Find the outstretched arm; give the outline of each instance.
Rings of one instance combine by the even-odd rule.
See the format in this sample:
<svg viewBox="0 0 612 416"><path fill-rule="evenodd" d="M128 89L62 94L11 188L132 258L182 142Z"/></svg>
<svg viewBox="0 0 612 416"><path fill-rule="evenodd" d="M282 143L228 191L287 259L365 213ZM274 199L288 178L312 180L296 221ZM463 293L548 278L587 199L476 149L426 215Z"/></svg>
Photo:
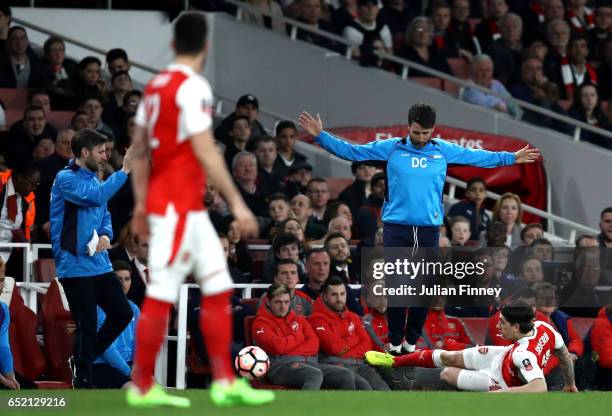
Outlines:
<svg viewBox="0 0 612 416"><path fill-rule="evenodd" d="M539 149L529 149L528 145L516 152L498 152L476 149L465 148L452 143L445 142L440 140L439 143L448 163L452 163L489 168L491 167L506 166L514 164L533 163L540 157Z"/></svg>
<svg viewBox="0 0 612 416"><path fill-rule="evenodd" d="M394 145L394 141L390 140L378 140L362 145L355 145L338 138L323 130L323 124L319 114L316 118L304 111L298 118L300 125L305 131L314 136L317 143L321 145L324 149L340 158L351 161L384 160L388 160Z"/></svg>
<svg viewBox="0 0 612 416"><path fill-rule="evenodd" d="M553 350L555 355L559 361L559 366L562 371L565 384L563 391L566 392L578 392L575 382L574 368L573 361L567 348L564 344L560 349Z"/></svg>

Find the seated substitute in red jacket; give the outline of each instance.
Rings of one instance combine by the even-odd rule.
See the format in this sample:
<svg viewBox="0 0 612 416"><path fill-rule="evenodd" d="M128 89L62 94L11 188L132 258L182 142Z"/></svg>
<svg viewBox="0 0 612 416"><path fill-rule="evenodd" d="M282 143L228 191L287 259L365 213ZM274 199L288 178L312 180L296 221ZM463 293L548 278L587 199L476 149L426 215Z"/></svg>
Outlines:
<svg viewBox="0 0 612 416"><path fill-rule="evenodd" d="M255 343L266 351L271 361L271 365L268 375L269 380L274 384L306 390L318 390L322 387L326 389L340 389L355 390L355 376L351 370L333 365L318 363L319 341L308 321L302 316L295 313L291 308L291 291L285 284L273 283L266 292L265 303L259 308L252 327L252 337Z"/></svg>
<svg viewBox="0 0 612 416"><path fill-rule="evenodd" d="M442 296L436 296L433 300L423 328L423 341L429 348L442 349L453 351L462 350L474 346L474 342L471 339L462 321L458 318L445 314L446 297Z"/></svg>
<svg viewBox="0 0 612 416"><path fill-rule="evenodd" d="M388 385L374 368L364 363L364 354L372 348L372 342L361 321L360 317L347 309L346 304L347 293L345 284L342 279L336 276L330 276L322 287L321 296L315 301L312 314L309 320L320 341L321 362L332 364L337 364L350 369L354 372L357 390L390 390Z"/></svg>
<svg viewBox="0 0 612 416"><path fill-rule="evenodd" d="M598 369L596 377L598 390L612 390L612 303L600 310L591 330L591 342L594 355L597 359Z"/></svg>

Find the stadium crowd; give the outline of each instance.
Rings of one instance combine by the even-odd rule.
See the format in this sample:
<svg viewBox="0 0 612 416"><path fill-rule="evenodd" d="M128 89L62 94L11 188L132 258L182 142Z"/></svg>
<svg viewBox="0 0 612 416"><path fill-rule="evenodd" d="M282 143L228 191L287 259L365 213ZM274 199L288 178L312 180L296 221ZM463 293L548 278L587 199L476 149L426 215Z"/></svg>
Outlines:
<svg viewBox="0 0 612 416"><path fill-rule="evenodd" d="M269 382L295 388L314 389L325 388L382 390L407 388L404 378L391 371L377 370L364 364L363 354L370 349L383 350L387 340L386 300L371 296L361 265L361 248L382 246L381 210L386 194L385 169L365 163L352 163L353 182L332 200L329 183L295 146L299 132L292 120L278 122L271 133L258 121L259 101L250 93L239 98L234 112L216 123L215 137L241 194L259 222L260 234L256 241L246 241L218 191L209 182L205 202L211 219L221 239L234 282L272 284L255 305L244 300L238 288L233 299L235 350L251 341L265 349L272 359ZM373 0L343 1L336 10L317 0L297 0L292 3L250 2L260 8L287 15L341 34L355 44L353 55L363 63L386 66L384 62L372 62L374 49L396 50L405 57L448 72L447 57L460 57L471 62L475 84L499 85L500 90L561 112L557 99L575 97L572 113L592 124L607 126L599 101L610 99L612 6L604 1L591 11L582 0L571 0L566 11L560 0L526 5L498 0L483 3L455 0L451 6L443 2L425 2L417 7L399 0L389 0L381 10ZM479 299L472 305L454 305L443 297L435 297L420 340L420 348L461 349L475 344L460 317L489 317L488 345L504 345L495 330L499 307L510 298L525 300L537 309L538 319L551 323L562 335L578 366L594 368L595 380L582 373L582 388L610 389L612 384L612 296L600 287L612 283L612 206L601 212L599 235L580 235L575 242L577 250L568 257L545 237L542 223L523 224L521 199L510 192L494 203L486 200L487 183L477 176L469 181L464 199L448 208L439 247L463 247L487 265L485 286L503 288L508 297ZM80 130L92 129L107 137L105 167L96 173L102 182L121 167L134 130L134 116L142 94L131 81L129 55L120 47L107 52L105 63L88 56L77 63L66 56L62 38L49 37L40 56L29 43L26 28L10 25L11 9L0 5L0 88L28 89L28 103L22 119L9 126L0 150L4 160L0 175L0 242L50 242L49 199L54 178L74 156L71 142ZM136 318L148 283L148 243L133 236L129 228L133 200L130 180L108 202L114 237L109 255ZM95 364L96 378L106 380L97 387L121 387L130 379L135 323L131 323ZM15 378L8 342L8 308L0 308L0 388L15 388L23 378ZM0 276L22 277L21 253L4 248L0 253ZM474 91L463 98L513 114L512 105ZM197 323L198 302L190 302L189 313L194 350L205 352ZM582 339L571 324L576 317L594 318L594 325ZM58 110L72 112L68 124L52 126L48 116ZM546 368L550 389L561 388L553 359ZM284 28L270 19L246 19L282 32ZM326 40L302 33L298 38L334 49ZM265 256L256 256L249 244L270 244ZM467 21L474 16L483 20L474 30ZM105 317L98 314L98 329Z"/></svg>

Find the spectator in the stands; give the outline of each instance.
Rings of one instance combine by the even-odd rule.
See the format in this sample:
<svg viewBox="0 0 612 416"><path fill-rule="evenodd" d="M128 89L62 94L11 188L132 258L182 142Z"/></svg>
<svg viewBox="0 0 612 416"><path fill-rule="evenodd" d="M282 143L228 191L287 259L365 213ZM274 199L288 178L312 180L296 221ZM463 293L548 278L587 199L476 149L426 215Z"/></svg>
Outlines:
<svg viewBox="0 0 612 416"><path fill-rule="evenodd" d="M47 138L55 140L57 132L57 130L49 128L46 129L47 122L45 112L42 107L31 105L24 110L24 115L22 120L16 122L9 130L9 136L5 143L5 147L8 167L13 167L19 164L33 159L33 152L36 146L42 139Z"/></svg>
<svg viewBox="0 0 612 416"><path fill-rule="evenodd" d="M300 244L306 251L310 249L309 245L305 238L305 234L299 221L296 218L290 217L284 221L279 224L277 233L286 233L293 234L298 240Z"/></svg>
<svg viewBox="0 0 612 416"><path fill-rule="evenodd" d="M355 390L355 378L350 370L339 366L318 363L319 340L310 323L296 312L292 307L290 290L283 284L274 284L267 289L265 305L259 308L252 329L252 335L255 343L267 351L271 359L271 366L267 376L272 383L304 390L336 389Z"/></svg>
<svg viewBox="0 0 612 416"><path fill-rule="evenodd" d="M487 214L483 204L486 198L487 191L485 179L478 177L473 177L468 180L466 189L465 200L458 202L450 207L447 216L448 219L457 216L461 216L467 218L470 222L470 235L469 239L473 241L478 241L480 234L487 229L491 221L490 216Z"/></svg>
<svg viewBox="0 0 612 416"><path fill-rule="evenodd" d="M470 225L471 227L470 220L462 216L455 216L450 219L449 224L449 230L451 234L451 246L463 246L468 245L471 236ZM478 244L477 243L473 241L474 244Z"/></svg>
<svg viewBox="0 0 612 416"><path fill-rule="evenodd" d="M571 100L576 91L581 85L590 83L597 84L598 80L596 71L586 60L589 53L587 39L585 33L576 33L570 38L567 49L567 61L563 60L560 67L556 70L551 80L559 86L562 99Z"/></svg>
<svg viewBox="0 0 612 416"><path fill-rule="evenodd" d="M278 232L278 228L280 224L286 220L292 215L289 201L285 194L281 193L275 193L268 197L267 201L268 205L268 209L269 217L273 220L268 227L261 231L260 236L262 238L267 238L272 241L274 237Z"/></svg>
<svg viewBox="0 0 612 416"><path fill-rule="evenodd" d="M323 222L329 226L332 220L338 217L343 217L348 221L349 231L353 226L353 216L351 211L347 203L342 200L335 200L329 202L323 218Z"/></svg>
<svg viewBox="0 0 612 416"><path fill-rule="evenodd" d="M499 26L501 37L491 43L488 49L488 53L494 63L495 70L494 77L501 82L508 88L520 81L520 72L522 45L521 41L523 30L523 25L521 17L511 12L504 15L500 20Z"/></svg>
<svg viewBox="0 0 612 416"><path fill-rule="evenodd" d="M245 0L245 3L255 8L260 12L272 13L272 17L263 15L259 13L254 13L243 9L243 21L254 25L267 28L285 34L285 24L279 17L283 17L283 12L279 3L274 0Z"/></svg>
<svg viewBox="0 0 612 416"><path fill-rule="evenodd" d="M589 247L575 250L575 272L571 282L566 285L561 296L561 301L560 303L565 311L573 316L588 317L596 317L600 308L608 304L611 297L609 292L605 290L599 290L601 276L600 251L596 248Z"/></svg>
<svg viewBox="0 0 612 416"><path fill-rule="evenodd" d="M258 164L258 180L260 184L268 193L279 192L283 191L283 182L286 170L284 163L279 160L277 156L276 140L272 137L267 135L263 135L255 139L255 147L254 152L257 158Z"/></svg>
<svg viewBox="0 0 612 416"><path fill-rule="evenodd" d="M339 199L345 202L353 213L356 214L358 209L364 204L366 199L371 194L371 180L376 171L375 167L359 162L353 162L351 165L351 170L355 178L352 184L346 187L339 195Z"/></svg>
<svg viewBox="0 0 612 416"><path fill-rule="evenodd" d="M487 0L489 16L481 21L475 28L475 33L479 41L483 51L488 50L490 44L501 37L500 26L501 19L509 10L506 0Z"/></svg>
<svg viewBox="0 0 612 416"><path fill-rule="evenodd" d="M130 133L130 119L133 118L136 112L142 98L142 93L138 90L131 90L124 94L122 105L116 113L111 113L108 118L106 115L106 110L103 111L103 122L111 128L117 140L117 147L121 149L126 149L130 146L132 136ZM132 131L135 126L134 120L131 120L132 124Z"/></svg>
<svg viewBox="0 0 612 416"><path fill-rule="evenodd" d="M587 7L588 0L568 0L568 5L566 13L566 16L572 30L575 32L583 33L595 27L594 11L589 7Z"/></svg>
<svg viewBox="0 0 612 416"><path fill-rule="evenodd" d="M259 104L257 98L251 94L247 94L240 97L237 101L235 111L222 120L219 126L215 129L214 134L215 138L226 146L231 142L232 138L229 134L233 127L233 121L236 116L244 116L248 117L251 123L251 135L250 139L254 139L265 133L265 129L257 119L259 112Z"/></svg>
<svg viewBox="0 0 612 416"><path fill-rule="evenodd" d="M49 203L52 184L58 172L68 165L69 160L74 157L71 146L72 140L76 134L74 130L70 129L64 129L59 132L55 144L55 153L48 157L39 161L38 166L41 176L41 181L35 192L37 204L36 217L36 225L39 232L37 241L46 243L50 242L49 217L49 211L50 207Z"/></svg>
<svg viewBox="0 0 612 416"><path fill-rule="evenodd" d="M353 263L351 256L351 252L349 248L349 240L341 233L335 232L330 234L325 238L324 247L330 257L331 262L330 271L330 275L340 276L346 284L357 284L361 282L360 273L361 265Z"/></svg>
<svg viewBox="0 0 612 416"><path fill-rule="evenodd" d="M608 1L602 1L597 7L595 11L595 27L587 31L587 36L590 52L589 61L603 61L604 50L608 41L612 39L612 3Z"/></svg>
<svg viewBox="0 0 612 416"><path fill-rule="evenodd" d="M257 183L257 160L254 154L246 151L242 151L235 155L231 164L233 176L242 197L251 211L257 216L264 218L268 216L264 190Z"/></svg>
<svg viewBox="0 0 612 416"><path fill-rule="evenodd" d="M6 53L0 55L0 88L43 88L48 86L52 80L52 75L45 67L30 47L28 36L25 28L18 26L13 26L8 30L7 39L7 48Z"/></svg>
<svg viewBox="0 0 612 416"><path fill-rule="evenodd" d="M312 167L307 161L295 161L288 169L288 175L285 182L284 192L290 199L300 194L306 194L308 184L312 178Z"/></svg>
<svg viewBox="0 0 612 416"><path fill-rule="evenodd" d="M286 233L277 233L273 241L268 257L264 266L264 282L272 282L275 270L275 266L278 261L284 259L290 259L298 264L298 272L300 279L302 282L306 280L305 273L305 268L303 258L304 254L302 245L298 239L294 234Z"/></svg>
<svg viewBox="0 0 612 416"><path fill-rule="evenodd" d="M132 90L133 88L131 77L127 71L116 71L111 78L110 89L106 95L106 102L104 105L104 117L105 123L111 125L120 123L122 118L122 109L124 98L128 92Z"/></svg>
<svg viewBox="0 0 612 416"><path fill-rule="evenodd" d="M509 265L510 249L504 245L499 247L491 248L491 255L494 267L494 272L495 274L494 279L499 282L503 284L508 281L516 280L516 276L509 271Z"/></svg>
<svg viewBox="0 0 612 416"><path fill-rule="evenodd" d="M343 29L351 22L356 18L357 14L357 0L339 0L338 2L339 6L331 11L331 20L333 29L335 33L342 33Z"/></svg>
<svg viewBox="0 0 612 416"><path fill-rule="evenodd" d="M51 155L55 152L55 144L53 140L49 138L42 138L35 147L33 151L33 160L36 162L41 160Z"/></svg>
<svg viewBox="0 0 612 416"><path fill-rule="evenodd" d="M120 230L116 239L116 243L112 248L108 250L109 259L113 262L117 260L124 261L131 264L135 256L136 248L135 240L129 223L122 228Z"/></svg>
<svg viewBox="0 0 612 416"><path fill-rule="evenodd" d="M70 127L77 132L83 129L88 128L89 124L89 119L86 113L82 111L76 111L71 120Z"/></svg>
<svg viewBox="0 0 612 416"><path fill-rule="evenodd" d="M565 15L565 10L563 0L534 0L529 4L529 8L524 14L519 13L523 19L524 41L528 44L537 41L542 41L546 38L547 28L550 22L556 19L564 19Z"/></svg>
<svg viewBox="0 0 612 416"><path fill-rule="evenodd" d="M543 63L544 69L544 73L550 81L554 80L561 69L562 65L569 66L569 61L567 56L567 52L570 36L570 27L563 19L554 19L548 24L546 32L546 37L549 47L549 49ZM564 86L560 84L560 88L564 88Z"/></svg>
<svg viewBox="0 0 612 416"><path fill-rule="evenodd" d="M522 207L520 198L518 195L511 193L505 193L496 203L493 212L493 221L500 221L506 226L506 241L505 243L509 248L514 249L520 245L520 239L522 216Z"/></svg>
<svg viewBox="0 0 612 416"><path fill-rule="evenodd" d="M382 215L382 207L384 200L386 186L385 181L385 172L378 172L372 176L371 181L370 194L365 200L358 210L355 216L354 228L356 232L355 236L359 238L368 239L372 238L375 233L382 224L381 213Z"/></svg>
<svg viewBox="0 0 612 416"><path fill-rule="evenodd" d="M352 54L354 58L359 60L362 65L369 66L381 66L382 62L381 58L374 54L375 51L393 53L393 42L390 29L382 22L376 20L380 11L377 0L358 0L357 18L349 23L343 30L342 34L344 38L348 40L353 47Z"/></svg>
<svg viewBox="0 0 612 416"><path fill-rule="evenodd" d="M109 50L106 55L106 65L111 75L121 71L129 71L131 68L131 64L128 57L127 52L123 49L119 48L115 48Z"/></svg>
<svg viewBox="0 0 612 416"><path fill-rule="evenodd" d="M299 221L301 228L304 230L305 240L317 240L323 238L327 231L327 229L319 224L317 224L312 214L312 202L306 195L298 194L291 199L291 209L295 218Z"/></svg>
<svg viewBox="0 0 612 416"><path fill-rule="evenodd" d="M549 81L543 72L543 65L540 59L534 57L532 58L527 58L522 62L521 69L521 82L513 85L510 90L511 94L516 98L526 101L530 103L561 114L566 112L558 105L559 89L555 83ZM522 119L536 125L552 128L563 131L567 128L559 122L549 117L533 111L526 109L523 115Z"/></svg>
<svg viewBox="0 0 612 416"><path fill-rule="evenodd" d="M11 25L12 15L11 7L6 4L2 4L0 7L0 56L6 53L7 47L7 43L8 31Z"/></svg>
<svg viewBox="0 0 612 416"><path fill-rule="evenodd" d="M308 158L295 150L295 145L297 138L297 129L295 125L292 121L286 120L284 121L280 121L276 126L275 131L275 135L277 142L277 147L278 159L288 168L292 166L295 162L305 162Z"/></svg>
<svg viewBox="0 0 612 416"><path fill-rule="evenodd" d="M333 32L334 27L324 16L322 5L325 3L320 0L295 0L299 21L317 29L329 32ZM335 42L326 37L304 30L298 28L296 35L297 39L325 48L334 50L338 47Z"/></svg>
<svg viewBox="0 0 612 416"><path fill-rule="evenodd" d="M143 301L145 296L146 288L149 282L150 274L148 267L149 243L147 240L134 236L134 256L131 262L132 272L132 283L130 289L127 294L128 299L134 302L137 306L141 307Z"/></svg>
<svg viewBox="0 0 612 416"><path fill-rule="evenodd" d="M602 108L598 94L597 88L593 83L585 82L576 89L572 106L568 112L569 116L575 119L586 123L592 126L601 128L609 131L611 127ZM612 139L606 137L593 132L581 129L580 139L597 145L605 148L612 149Z"/></svg>
<svg viewBox="0 0 612 416"><path fill-rule="evenodd" d="M250 276L251 272L252 260L245 242L242 238L242 233L238 222L230 214L224 218L224 223L222 233L227 236L229 243L228 263L231 267L235 267L240 270L243 274ZM261 276L252 276L252 279L261 278Z"/></svg>
<svg viewBox="0 0 612 416"><path fill-rule="evenodd" d="M134 358L136 327L140 316L140 309L135 303L128 299L134 317L114 341L100 356L96 358L93 364L93 372L96 388L105 389L115 389L124 388L130 382L132 373L132 366ZM117 261L113 263L113 269L122 286L123 292L127 295L131 286L131 274L130 265L122 261ZM104 323L106 316L103 310L98 305L97 310L97 331L101 328Z"/></svg>
<svg viewBox="0 0 612 416"><path fill-rule="evenodd" d="M597 247L599 246L599 242L596 236L592 235L584 234L576 238L575 244L576 248L589 247Z"/></svg>
<svg viewBox="0 0 612 416"><path fill-rule="evenodd" d="M324 223L324 216L327 205L330 198L330 193L328 185L325 179L317 177L310 180L307 186L307 196L310 198L312 209L313 222L318 225L325 227L328 225Z"/></svg>
<svg viewBox="0 0 612 416"><path fill-rule="evenodd" d="M612 248L612 206L604 209L601 214L600 217L599 227L601 232L598 236L599 244L602 247Z"/></svg>
<svg viewBox="0 0 612 416"><path fill-rule="evenodd" d="M465 50L460 50L459 47L458 42L454 34L450 29L451 15L451 7L445 0L437 0L432 7L431 17L434 31L433 36L433 46L437 53L448 58L454 58L463 57L469 61L473 58L473 54Z"/></svg>
<svg viewBox="0 0 612 416"><path fill-rule="evenodd" d="M406 0L382 0L383 6L379 12L377 20L385 24L389 29L393 37L404 35L409 22L414 16L416 11L409 7Z"/></svg>
<svg viewBox="0 0 612 416"><path fill-rule="evenodd" d="M540 260L534 256L531 256L524 259L519 270L519 274L518 277L520 281L530 287L532 287L537 283L544 281L544 275L542 269L542 264Z"/></svg>
<svg viewBox="0 0 612 416"><path fill-rule="evenodd" d="M481 87L489 88L498 94L510 98L510 94L501 82L493 78L494 68L494 64L492 60L488 55L483 54L475 57L471 64L472 82ZM497 96L494 96L476 89L468 87L463 93L462 99L467 102L484 107L494 109L500 112L508 114L514 118L519 118L523 112L517 105Z"/></svg>
<svg viewBox="0 0 612 416"><path fill-rule="evenodd" d="M231 140L227 143L225 143L225 159L228 167L231 167L234 157L239 153L247 150L247 142L249 141L251 134L251 122L247 116L236 116L233 120L231 129L229 133Z"/></svg>
<svg viewBox="0 0 612 416"><path fill-rule="evenodd" d="M590 340L594 355L596 354L597 360L596 387L600 390L612 391L612 302L599 311L591 329Z"/></svg>
<svg viewBox="0 0 612 416"><path fill-rule="evenodd" d="M352 230L351 223L347 217L342 215L340 215L332 219L331 219L328 225L328 234L339 233L343 235L349 242L352 237Z"/></svg>
<svg viewBox="0 0 612 416"><path fill-rule="evenodd" d="M93 96L86 97L79 103L79 111L83 111L88 117L88 127L108 138L114 138L113 130L102 121L103 106L102 105L103 101L100 95L95 95Z"/></svg>
<svg viewBox="0 0 612 416"><path fill-rule="evenodd" d="M435 349L444 349L448 351L456 351L471 347L473 343L468 331L462 321L456 317L447 315L445 308L447 304L447 300L446 296L435 296L432 301L423 329L423 336L420 341L426 342L428 348Z"/></svg>
<svg viewBox="0 0 612 416"><path fill-rule="evenodd" d="M530 254L534 257L538 259L542 262L547 261L552 261L554 258L554 248L552 244L548 239L544 238L540 238L532 242L530 249Z"/></svg>
<svg viewBox="0 0 612 416"><path fill-rule="evenodd" d="M60 81L69 79L75 76L77 71L77 62L72 59L65 56L65 42L60 36L51 35L45 42L43 47L44 53L43 63L44 63L47 69L52 75L52 83L55 84Z"/></svg>
<svg viewBox="0 0 612 416"><path fill-rule="evenodd" d="M250 275L246 275L231 262L229 258L230 252L230 248L231 244L227 236L222 234L218 236L223 248L229 272L233 282L239 284L251 283L249 279ZM242 296L242 289L235 289L236 296Z"/></svg>
<svg viewBox="0 0 612 416"><path fill-rule="evenodd" d="M328 278L330 274L330 258L327 252L322 248L314 248L306 253L306 283L300 290L310 297L313 302L319 297L322 286Z"/></svg>
<svg viewBox="0 0 612 416"><path fill-rule="evenodd" d="M372 349L372 342L361 321L360 317L347 309L347 292L345 283L338 276L330 276L322 287L321 296L315 301L312 315L309 319L320 341L321 361L326 363L339 365L354 371L356 390L391 390L387 384L373 367L365 364L364 357L365 352Z"/></svg>
<svg viewBox="0 0 612 416"><path fill-rule="evenodd" d="M35 218L35 196L34 192L40 180L40 173L36 165L32 162L25 162L17 165L12 169L0 173L0 243L23 242L29 242ZM4 263L8 262L7 267L10 276L18 277L13 267L18 267L23 259L11 255L11 248L3 248L0 252L0 257Z"/></svg>
<svg viewBox="0 0 612 416"><path fill-rule="evenodd" d="M71 79L62 80L57 83L54 88L54 107L64 110L73 110L77 108L85 98L92 96L102 96L106 90L106 82L101 76L101 62L97 57L89 56L82 59L77 66L78 70L76 75Z"/></svg>
<svg viewBox="0 0 612 416"><path fill-rule="evenodd" d="M312 300L303 292L296 289L297 284L300 283L300 279L299 275L300 265L291 259L281 259L276 261L274 271L273 280L273 284L280 284L284 285L288 288L290 296L290 304L291 308L296 314L304 316L310 316L312 308ZM260 299L258 306L267 302L267 296L265 293Z"/></svg>
<svg viewBox="0 0 612 416"><path fill-rule="evenodd" d="M470 0L454 0L452 3L452 18L450 23L449 30L453 35L456 40L460 56L468 57L476 55L481 51L479 42L469 21L470 13Z"/></svg>
<svg viewBox="0 0 612 416"><path fill-rule="evenodd" d="M544 231L542 225L538 223L529 223L523 227L520 234L521 240L520 246L516 247L513 251L510 257L508 270L514 273L516 273L523 259L531 253L531 246L533 242L544 237Z"/></svg>
<svg viewBox="0 0 612 416"><path fill-rule="evenodd" d="M600 100L604 101L608 101L612 100L612 77L608 75L612 73L612 36L610 36L602 49L602 60L597 69L597 74L599 85ZM609 106L609 112L608 121L612 123L612 106Z"/></svg>
<svg viewBox="0 0 612 416"><path fill-rule="evenodd" d="M396 54L405 59L451 75L451 70L446 60L446 57L436 52L432 45L433 41L433 25L431 21L428 17L420 16L414 18L409 24L405 36L405 46ZM413 77L430 77L430 75L417 69L409 68L408 72L408 76Z"/></svg>

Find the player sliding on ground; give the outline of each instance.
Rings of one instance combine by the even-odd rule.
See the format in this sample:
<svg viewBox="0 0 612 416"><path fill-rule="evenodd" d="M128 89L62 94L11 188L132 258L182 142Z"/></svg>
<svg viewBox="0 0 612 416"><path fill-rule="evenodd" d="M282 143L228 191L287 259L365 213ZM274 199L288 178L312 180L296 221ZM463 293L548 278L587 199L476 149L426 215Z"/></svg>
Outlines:
<svg viewBox="0 0 612 416"><path fill-rule="evenodd" d="M460 351L430 350L423 350L396 357L389 354L372 351L366 352L366 361L371 365L385 367L400 367L404 366L432 368L444 368L440 375L441 379L461 390L476 391L521 392L547 392L547 387L543 372L552 352L558 357L565 384L563 391L570 392L578 391L575 384L573 363L561 335L548 324L541 321L534 321L535 316L532 308L523 302L515 302L502 308L497 328L504 338L515 341L511 346L478 346Z"/></svg>

